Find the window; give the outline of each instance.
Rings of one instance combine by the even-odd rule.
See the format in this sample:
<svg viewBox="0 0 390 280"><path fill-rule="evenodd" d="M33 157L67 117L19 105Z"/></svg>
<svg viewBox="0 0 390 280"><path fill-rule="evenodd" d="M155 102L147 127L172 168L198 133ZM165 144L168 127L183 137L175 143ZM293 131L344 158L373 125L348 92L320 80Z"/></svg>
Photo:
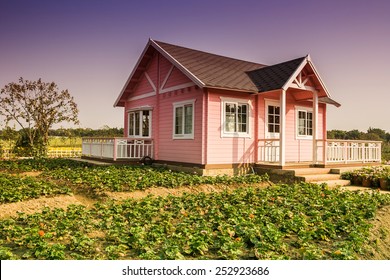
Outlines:
<svg viewBox="0 0 390 280"><path fill-rule="evenodd" d="M311 111L300 109L297 110L298 115L297 122L298 120L297 127L297 132L299 137L303 137L308 136L312 137L313 133L313 114Z"/></svg>
<svg viewBox="0 0 390 280"><path fill-rule="evenodd" d="M129 122L128 129L128 133L129 137L138 137L143 138L150 137L151 135L151 130L150 132L151 126L151 111L149 110L141 110L137 111L132 111L128 113Z"/></svg>
<svg viewBox="0 0 390 280"><path fill-rule="evenodd" d="M184 102L174 103L174 125L173 132L174 130L173 137L175 139L193 139L194 137L193 129L194 125L194 104L195 100L194 100Z"/></svg>
<svg viewBox="0 0 390 280"><path fill-rule="evenodd" d="M268 133L280 133L280 106L268 105L267 121L268 129Z"/></svg>
<svg viewBox="0 0 390 280"><path fill-rule="evenodd" d="M226 137L239 136L245 136L243 137L249 136L249 104L244 102L240 102L227 100L222 102L223 115L222 120L223 121L222 128L223 126L222 132L222 136Z"/></svg>

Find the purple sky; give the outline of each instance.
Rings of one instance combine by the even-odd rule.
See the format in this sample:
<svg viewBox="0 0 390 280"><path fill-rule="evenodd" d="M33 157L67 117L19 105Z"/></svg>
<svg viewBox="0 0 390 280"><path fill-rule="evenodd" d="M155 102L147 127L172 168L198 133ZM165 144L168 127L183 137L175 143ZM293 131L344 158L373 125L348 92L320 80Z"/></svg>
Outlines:
<svg viewBox="0 0 390 280"><path fill-rule="evenodd" d="M328 129L367 130L370 126L384 129L390 132L390 90L387 86L390 79L390 1L384 0L313 1L261 0L216 1L210 0L178 1L117 1L73 1L38 1L0 0L0 87L21 77L31 80L40 78L48 82L54 81L63 89L68 89L75 98L80 110L79 116L82 127L98 128L107 125L114 127L123 127L123 108L113 108L113 104L149 38L201 50L260 63L271 64L293 59L309 53L333 98L342 104L341 108L328 107Z"/></svg>

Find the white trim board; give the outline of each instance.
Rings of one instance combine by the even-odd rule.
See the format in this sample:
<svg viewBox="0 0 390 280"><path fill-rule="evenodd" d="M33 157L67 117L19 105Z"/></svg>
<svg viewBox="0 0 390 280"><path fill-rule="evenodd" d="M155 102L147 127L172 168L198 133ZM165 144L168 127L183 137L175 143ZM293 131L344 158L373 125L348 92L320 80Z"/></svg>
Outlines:
<svg viewBox="0 0 390 280"><path fill-rule="evenodd" d="M154 96L156 95L156 92L151 92L147 93L135 96L128 99L127 101L133 101L142 99Z"/></svg>

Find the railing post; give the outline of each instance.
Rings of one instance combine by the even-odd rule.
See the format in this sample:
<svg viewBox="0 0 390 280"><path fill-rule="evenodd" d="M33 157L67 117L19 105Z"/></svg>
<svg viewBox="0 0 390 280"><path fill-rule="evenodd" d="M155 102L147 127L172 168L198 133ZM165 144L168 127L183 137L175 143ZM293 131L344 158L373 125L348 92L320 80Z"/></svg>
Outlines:
<svg viewBox="0 0 390 280"><path fill-rule="evenodd" d="M113 149L113 160L116 161L117 159L117 138L114 138L113 147L114 151Z"/></svg>
<svg viewBox="0 0 390 280"><path fill-rule="evenodd" d="M313 164L316 164L318 160L317 153L317 142L318 114L318 95L317 91L314 91L312 92L313 96L313 104L312 123L312 138L313 136L312 143L312 158Z"/></svg>
<svg viewBox="0 0 390 280"><path fill-rule="evenodd" d="M344 148L343 155L345 164L346 163L348 163L348 142L344 142Z"/></svg>
<svg viewBox="0 0 390 280"><path fill-rule="evenodd" d="M285 136L286 130L286 91L287 90L283 89L280 93L280 122L279 145L279 165L284 167L285 163L285 158L286 150L285 152L286 142L286 134Z"/></svg>
<svg viewBox="0 0 390 280"><path fill-rule="evenodd" d="M323 158L324 156L323 160L325 165L327 164L328 158L328 153L327 140L323 140Z"/></svg>

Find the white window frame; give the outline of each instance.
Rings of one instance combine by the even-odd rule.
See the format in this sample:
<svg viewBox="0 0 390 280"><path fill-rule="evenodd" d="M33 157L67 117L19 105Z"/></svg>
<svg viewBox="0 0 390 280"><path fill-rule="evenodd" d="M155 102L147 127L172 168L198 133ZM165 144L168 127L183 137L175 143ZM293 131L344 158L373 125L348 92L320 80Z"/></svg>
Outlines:
<svg viewBox="0 0 390 280"><path fill-rule="evenodd" d="M307 130L308 128L307 124L305 125L306 133L305 135L300 135L299 132L299 112L304 112L306 113L306 117L305 121L307 122L308 118L307 119L307 114L310 113L312 114L312 127L311 125L312 132L313 134L314 129L313 124L314 126L313 119L313 109L310 107L300 107L296 106L295 109L295 113L296 119L295 124L296 122L296 139L311 140L313 139L313 135L311 135L307 134Z"/></svg>
<svg viewBox="0 0 390 280"><path fill-rule="evenodd" d="M150 139L152 136L152 109L149 107L145 108L139 108L128 110L127 113L128 122L127 133L128 138L139 138ZM139 123L139 130L137 135L134 130L134 135L130 135L130 119L131 114L135 114L138 113L140 114ZM148 136L143 136L142 133L142 128L143 122L142 124L143 118L142 118L144 110L149 112L149 127Z"/></svg>
<svg viewBox="0 0 390 280"><path fill-rule="evenodd" d="M250 100L244 99L228 98L224 97L220 97L221 101L221 138L232 137L251 138L251 128L250 124L251 114L252 113L251 108L251 104ZM233 104L237 106L241 105L245 105L247 106L246 127L246 132L239 132L235 131L235 132L226 131L226 104ZM236 110L236 120L235 125L237 131L238 121L238 113Z"/></svg>
<svg viewBox="0 0 390 280"><path fill-rule="evenodd" d="M279 100L267 99L265 99L265 106L264 110L265 114L264 115L265 125L264 129L265 133L265 138L275 139L279 139L280 137L281 120L280 118L279 125L279 132L270 132L268 128L269 124L268 115L268 107L270 106L279 107L279 116L281 119L281 108Z"/></svg>
<svg viewBox="0 0 390 280"><path fill-rule="evenodd" d="M173 123L172 128L173 126L172 133L172 138L175 139L194 139L195 119L195 103L196 99L191 99L193 100L189 100L178 102L173 103ZM184 133L185 131L185 119L184 108L189 105L193 106L192 107L192 118L191 122L192 128L191 133ZM176 132L176 109L181 107L182 109L183 107L182 124L182 133L178 134L174 133Z"/></svg>

